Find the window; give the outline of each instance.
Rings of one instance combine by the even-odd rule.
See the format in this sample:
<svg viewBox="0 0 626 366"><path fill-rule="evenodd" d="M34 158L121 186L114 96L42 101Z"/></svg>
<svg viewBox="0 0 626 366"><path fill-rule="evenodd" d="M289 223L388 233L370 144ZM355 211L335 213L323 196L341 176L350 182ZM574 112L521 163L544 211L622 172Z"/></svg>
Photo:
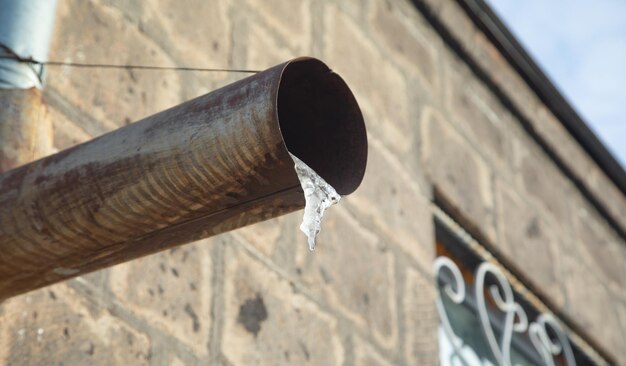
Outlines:
<svg viewBox="0 0 626 366"><path fill-rule="evenodd" d="M439 337L440 361L442 365L592 365L606 363L599 354L567 328L545 305L494 259L492 255L476 242L442 211L438 210L436 214L436 258L433 267L438 289L437 305L440 318ZM571 340L575 337L577 342Z"/></svg>

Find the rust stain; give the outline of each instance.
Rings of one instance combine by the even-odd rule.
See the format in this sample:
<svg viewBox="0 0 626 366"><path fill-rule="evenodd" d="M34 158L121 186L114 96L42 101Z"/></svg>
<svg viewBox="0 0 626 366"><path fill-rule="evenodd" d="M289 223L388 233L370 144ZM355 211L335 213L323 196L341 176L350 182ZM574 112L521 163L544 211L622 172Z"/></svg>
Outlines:
<svg viewBox="0 0 626 366"><path fill-rule="evenodd" d="M43 101L41 90L34 88L24 90L14 89L0 89L0 171L7 171L16 167L30 162L49 153L52 146L52 128L47 107Z"/></svg>

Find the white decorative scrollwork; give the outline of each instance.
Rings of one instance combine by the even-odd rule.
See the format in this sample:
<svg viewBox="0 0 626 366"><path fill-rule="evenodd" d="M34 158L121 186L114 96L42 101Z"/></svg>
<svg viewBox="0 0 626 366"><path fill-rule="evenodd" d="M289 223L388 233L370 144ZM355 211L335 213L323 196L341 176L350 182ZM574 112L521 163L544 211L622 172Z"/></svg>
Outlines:
<svg viewBox="0 0 626 366"><path fill-rule="evenodd" d="M448 270L453 276L455 288L453 289L450 284L446 284L443 289L447 296L456 304L461 304L465 299L466 293L464 280L459 269L451 259L446 257L441 256L436 258L433 264L433 269L435 278L439 278L440 272L444 269ZM443 328L451 342L452 345L458 355L462 354L460 350L463 343L461 339L455 335L450 323L441 297L441 293L438 293L436 304Z"/></svg>
<svg viewBox="0 0 626 366"><path fill-rule="evenodd" d="M524 334L527 330L531 342L546 365L555 366L554 357L562 353L567 365L575 365L575 360L568 338L564 333L557 320L550 314L540 314L535 321L529 324L526 313L520 304L515 301L513 291L509 282L497 266L488 262L482 262L475 272L475 297L479 319L488 344L495 359L499 365L511 366L511 346L514 333ZM450 340L457 354L462 358L462 352L463 340L455 334L446 312L442 299L443 292L456 304L464 303L466 296L466 285L460 270L456 264L449 258L440 256L433 263L434 276L439 279L444 269L452 275L452 285L448 282L438 294L437 307L443 328ZM486 297L487 292L499 311L504 312L504 322L500 342L496 339L496 335L493 329ZM488 293L485 288L487 275L492 276L495 280L495 284L488 286ZM549 327L557 339L552 339L547 332Z"/></svg>
<svg viewBox="0 0 626 366"><path fill-rule="evenodd" d="M563 353L567 365L575 365L575 361L571 347L568 340L560 326L554 317L549 314L540 314L536 322L532 323L529 328L529 335L532 343L548 366L555 366L553 356ZM547 326L550 326L557 337L558 343L555 343L549 336L547 332Z"/></svg>
<svg viewBox="0 0 626 366"><path fill-rule="evenodd" d="M513 292L510 285L504 276L493 263L483 262L478 268L475 276L476 280L475 293L476 297L477 307L482 327L490 347L495 358L499 365L511 366L510 357L510 349L512 340L513 332L523 333L527 329L528 325L527 317L521 306L514 301ZM487 273L491 273L496 279L499 286L493 285L489 287L489 291L498 309L505 313L505 318L504 327L500 344L497 343L491 324L485 296L485 281ZM501 296L499 288L503 291L504 297ZM517 314L519 322L514 322Z"/></svg>

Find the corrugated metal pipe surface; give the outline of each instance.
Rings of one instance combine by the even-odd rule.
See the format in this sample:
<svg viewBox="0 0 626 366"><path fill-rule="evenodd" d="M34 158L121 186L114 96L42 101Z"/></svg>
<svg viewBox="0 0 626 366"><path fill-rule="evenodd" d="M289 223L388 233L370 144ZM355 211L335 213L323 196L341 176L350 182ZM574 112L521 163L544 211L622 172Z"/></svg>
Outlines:
<svg viewBox="0 0 626 366"><path fill-rule="evenodd" d="M367 155L366 133L361 112L353 95L342 79L319 60L300 57L77 146L0 175L0 298L5 298L79 275L195 240L214 235L300 209L304 206L303 193L289 152L293 153L315 170L343 196L358 188L364 174Z"/></svg>

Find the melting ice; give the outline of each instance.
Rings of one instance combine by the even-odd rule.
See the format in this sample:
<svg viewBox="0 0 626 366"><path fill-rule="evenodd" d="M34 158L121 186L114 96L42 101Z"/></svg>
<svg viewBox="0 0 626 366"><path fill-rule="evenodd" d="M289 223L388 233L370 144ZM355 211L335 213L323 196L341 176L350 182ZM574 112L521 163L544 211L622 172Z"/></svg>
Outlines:
<svg viewBox="0 0 626 366"><path fill-rule="evenodd" d="M329 184L312 169L294 155L290 154L295 164L295 169L300 181L305 197L305 204L303 221L300 227L301 231L307 236L309 249L313 251L315 247L315 240L321 229L321 221L325 211L331 206L339 201L341 197L330 184Z"/></svg>

